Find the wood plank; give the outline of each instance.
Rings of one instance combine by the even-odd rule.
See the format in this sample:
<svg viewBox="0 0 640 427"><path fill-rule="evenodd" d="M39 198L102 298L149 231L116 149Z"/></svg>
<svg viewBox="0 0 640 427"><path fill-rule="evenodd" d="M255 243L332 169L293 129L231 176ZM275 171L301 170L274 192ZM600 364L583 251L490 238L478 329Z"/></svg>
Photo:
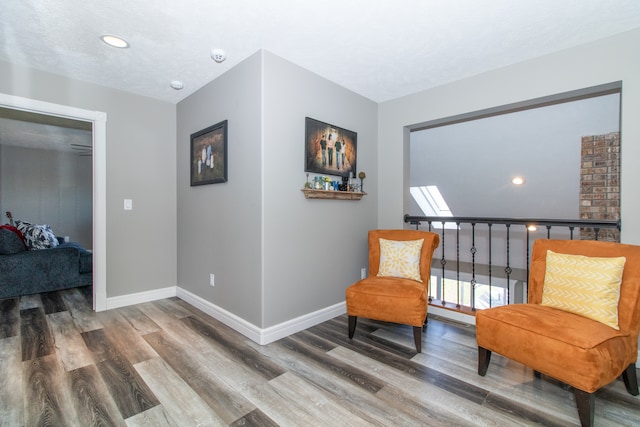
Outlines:
<svg viewBox="0 0 640 427"><path fill-rule="evenodd" d="M85 332L103 328L102 324L98 319L93 310L91 305L89 305L82 291L77 288L73 288L61 292L61 296L69 310L74 321L74 322L80 331Z"/></svg>
<svg viewBox="0 0 640 427"><path fill-rule="evenodd" d="M11 337L19 336L19 320L20 316L19 309L19 299L17 298L0 299L0 339Z"/></svg>
<svg viewBox="0 0 640 427"><path fill-rule="evenodd" d="M67 307L62 298L58 292L48 292L44 293L41 293L40 296L45 314L57 313L58 312L67 311Z"/></svg>
<svg viewBox="0 0 640 427"><path fill-rule="evenodd" d="M161 359L157 358L138 363L134 366L136 370L147 385L153 389L155 395L163 407L173 419L178 420L185 425L209 426L228 425L225 421L221 419L175 371Z"/></svg>
<svg viewBox="0 0 640 427"><path fill-rule="evenodd" d="M126 306L118 309L118 311L131 325L137 332L140 336L147 334L160 331L163 329L146 315L136 306Z"/></svg>
<svg viewBox="0 0 640 427"><path fill-rule="evenodd" d="M70 397L65 386L66 378L54 355L52 354L22 362L23 386L23 396L25 419L25 424L31 426L42 426L49 425L53 426L78 425L73 409L70 405Z"/></svg>
<svg viewBox="0 0 640 427"><path fill-rule="evenodd" d="M0 340L0 424L8 426L19 426L24 425L23 397L22 358L20 342L20 336L7 337Z"/></svg>
<svg viewBox="0 0 640 427"><path fill-rule="evenodd" d="M221 345L231 358L243 364L268 380L276 377L286 371L275 363L268 358L263 357L258 352L246 347L238 337L234 338L228 332L223 329L214 328L201 320L192 316L188 316L180 320L204 337Z"/></svg>
<svg viewBox="0 0 640 427"><path fill-rule="evenodd" d="M109 340L118 352L124 356L132 365L158 356L157 354L122 315L119 311L111 310L95 313L104 326L104 330Z"/></svg>
<svg viewBox="0 0 640 427"><path fill-rule="evenodd" d="M73 404L79 421L79 425L88 426L126 426L125 422L101 378L100 374L94 365L90 365L68 372L68 385L71 392Z"/></svg>
<svg viewBox="0 0 640 427"><path fill-rule="evenodd" d="M20 304L20 310L24 310L32 308L42 307L42 302L39 294L34 294L30 295L19 296Z"/></svg>
<svg viewBox="0 0 640 427"><path fill-rule="evenodd" d="M189 351L187 345L181 341L182 335L177 335L168 331L164 331L143 336L162 358L198 395L207 405L213 409L224 422L228 424L254 410L256 406L247 400L232 386L222 376L234 376L239 379L243 374L238 375L237 370L223 369L216 369L220 364L221 357L212 352L204 353L200 351ZM233 362L227 360L228 365Z"/></svg>
<svg viewBox="0 0 640 427"><path fill-rule="evenodd" d="M155 406L159 404L159 402L154 394L148 386L142 379L131 364L123 357L115 357L100 362L96 365L105 383L123 418L128 418Z"/></svg>
<svg viewBox="0 0 640 427"><path fill-rule="evenodd" d="M53 338L50 332L42 307L36 307L20 311L20 330L22 350L22 360L24 361L33 359L51 354L55 351Z"/></svg>
<svg viewBox="0 0 640 427"><path fill-rule="evenodd" d="M68 311L58 312L47 315L47 321L51 330L57 352L57 356L66 371L70 371L93 364L94 360L92 354L86 346L84 341L76 325Z"/></svg>
<svg viewBox="0 0 640 427"><path fill-rule="evenodd" d="M183 423L177 423L167 412L161 405L159 405L126 419L126 423L128 427L182 427Z"/></svg>
<svg viewBox="0 0 640 427"><path fill-rule="evenodd" d="M278 425L259 409L255 409L249 413L230 424L230 427L241 427L245 426L262 427L278 427Z"/></svg>
<svg viewBox="0 0 640 427"><path fill-rule="evenodd" d="M96 365L105 383L123 418L128 418L159 404L158 400L130 363L119 351L103 330L95 330L81 333L87 347L94 353L94 359L98 361Z"/></svg>

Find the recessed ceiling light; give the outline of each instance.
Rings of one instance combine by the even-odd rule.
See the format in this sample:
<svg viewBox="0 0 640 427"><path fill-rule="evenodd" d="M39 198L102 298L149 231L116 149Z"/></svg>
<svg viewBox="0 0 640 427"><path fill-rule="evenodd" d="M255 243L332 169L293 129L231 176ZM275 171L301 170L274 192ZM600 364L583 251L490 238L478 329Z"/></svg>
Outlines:
<svg viewBox="0 0 640 427"><path fill-rule="evenodd" d="M180 90L184 88L184 85L182 81L175 80L170 83L170 85L171 87L176 90Z"/></svg>
<svg viewBox="0 0 640 427"><path fill-rule="evenodd" d="M128 42L122 38L114 35L103 35L102 37L101 35L101 40L107 44L113 47L120 48L127 48L130 46Z"/></svg>
<svg viewBox="0 0 640 427"><path fill-rule="evenodd" d="M525 183L525 180L521 177L515 177L512 179L512 183L515 185L521 185Z"/></svg>
<svg viewBox="0 0 640 427"><path fill-rule="evenodd" d="M530 231L537 231L537 227L534 225L530 225L526 228Z"/></svg>

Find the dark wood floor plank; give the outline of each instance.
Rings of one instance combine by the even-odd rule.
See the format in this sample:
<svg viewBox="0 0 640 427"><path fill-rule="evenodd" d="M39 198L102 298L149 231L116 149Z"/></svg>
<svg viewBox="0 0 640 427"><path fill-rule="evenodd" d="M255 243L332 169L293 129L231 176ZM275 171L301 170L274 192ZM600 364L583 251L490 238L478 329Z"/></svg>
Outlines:
<svg viewBox="0 0 640 427"><path fill-rule="evenodd" d="M19 298L9 298L0 300L0 339L17 336L19 335L19 321L20 317L19 302Z"/></svg>
<svg viewBox="0 0 640 427"><path fill-rule="evenodd" d="M55 351L54 342L47 323L43 309L39 307L20 310L20 330L22 350L22 360L25 361L51 354Z"/></svg>
<svg viewBox="0 0 640 427"><path fill-rule="evenodd" d="M68 384L73 397L72 401L74 405L80 425L87 426L126 426L125 422L101 378L100 374L94 365L79 368L68 373Z"/></svg>
<svg viewBox="0 0 640 427"><path fill-rule="evenodd" d="M45 314L48 314L60 312L67 311L67 307L62 298L58 292L47 292L45 293L41 293L40 295L43 307Z"/></svg>
<svg viewBox="0 0 640 427"><path fill-rule="evenodd" d="M117 347L102 329L84 332L82 336L88 348L93 352L97 367L100 374L119 410L123 418L128 418L159 404L158 400L145 382L141 378L127 358L119 352Z"/></svg>
<svg viewBox="0 0 640 427"><path fill-rule="evenodd" d="M153 407L159 404L159 402L151 390L135 370L124 357L114 357L100 362L96 365L105 383L123 418L128 418Z"/></svg>
<svg viewBox="0 0 640 427"><path fill-rule="evenodd" d="M192 316L188 316L181 319L184 323L204 337L214 341L221 345L229 355L239 362L244 364L255 372L261 375L268 380L273 379L286 371L269 359L264 357L255 351L243 344L242 340L234 339L230 339L227 333L214 328L201 320Z"/></svg>

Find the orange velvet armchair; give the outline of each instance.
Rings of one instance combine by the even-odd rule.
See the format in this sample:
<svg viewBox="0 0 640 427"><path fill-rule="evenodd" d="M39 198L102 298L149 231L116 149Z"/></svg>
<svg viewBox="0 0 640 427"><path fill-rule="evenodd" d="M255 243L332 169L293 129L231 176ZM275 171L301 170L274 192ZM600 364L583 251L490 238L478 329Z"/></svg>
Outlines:
<svg viewBox="0 0 640 427"><path fill-rule="evenodd" d="M348 331L349 339L353 338L358 317L361 317L413 326L413 332L416 351L421 353L421 333L427 321L428 289L433 253L439 243L439 236L435 233L416 230L371 230L368 234L369 262L369 276L355 283L346 289L346 303L349 322ZM391 242L416 241L423 239L422 246L415 255L419 260L419 267L416 263L416 281L410 278L387 275L383 276L378 273L387 274L381 271L381 238Z"/></svg>
<svg viewBox="0 0 640 427"><path fill-rule="evenodd" d="M633 395L639 395L635 363L638 355L638 338L640 327L640 246L598 241L574 240L551 240L539 239L534 242L528 286L528 303L511 305L481 310L476 313L476 333L478 348L478 372L482 377L486 374L492 351L531 367L537 377L544 374L572 386L581 423L584 427L593 425L594 415L595 391L621 376L628 392ZM551 275L547 270L547 257L557 254L567 254L606 258L625 257L620 286L617 310L619 330L590 318L543 304L543 294L546 278L548 287Z"/></svg>

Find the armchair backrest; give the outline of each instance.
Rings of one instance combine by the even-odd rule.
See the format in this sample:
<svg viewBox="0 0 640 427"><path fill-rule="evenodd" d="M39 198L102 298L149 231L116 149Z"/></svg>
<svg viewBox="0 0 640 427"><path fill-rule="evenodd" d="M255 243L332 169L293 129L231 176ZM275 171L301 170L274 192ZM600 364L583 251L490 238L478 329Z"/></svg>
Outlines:
<svg viewBox="0 0 640 427"><path fill-rule="evenodd" d="M599 257L626 257L621 286L618 308L618 321L621 332L629 332L633 336L637 337L640 329L640 246L609 242L586 240L558 240L538 239L534 242L530 266L528 289L528 303L541 304L546 267L546 255L548 250L559 253Z"/></svg>
<svg viewBox="0 0 640 427"><path fill-rule="evenodd" d="M417 230L406 230L400 229L396 230L370 230L368 234L369 262L369 276L377 276L380 264L380 249L379 238L390 240L401 241L424 239L420 257L420 270L421 278L425 286L428 285L431 274L431 263L433 254L439 243L439 238L438 234L432 232Z"/></svg>

